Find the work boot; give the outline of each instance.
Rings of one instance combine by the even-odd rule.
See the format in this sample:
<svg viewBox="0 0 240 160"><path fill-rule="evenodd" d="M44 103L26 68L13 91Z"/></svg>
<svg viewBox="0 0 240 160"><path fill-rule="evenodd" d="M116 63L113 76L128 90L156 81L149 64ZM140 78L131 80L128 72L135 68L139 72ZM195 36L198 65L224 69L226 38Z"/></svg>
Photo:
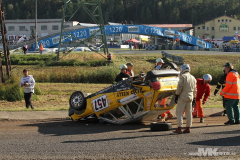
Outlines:
<svg viewBox="0 0 240 160"><path fill-rule="evenodd" d="M240 121L235 121L234 125L235 124L240 124Z"/></svg>
<svg viewBox="0 0 240 160"><path fill-rule="evenodd" d="M32 107L31 105L31 109L34 109L33 105Z"/></svg>
<svg viewBox="0 0 240 160"><path fill-rule="evenodd" d="M165 120L166 121L172 118L173 116L170 112Z"/></svg>
<svg viewBox="0 0 240 160"><path fill-rule="evenodd" d="M233 125L235 123L231 121L228 121L223 124L228 125Z"/></svg>
<svg viewBox="0 0 240 160"><path fill-rule="evenodd" d="M182 132L185 133L190 133L190 127L186 127L186 129Z"/></svg>
<svg viewBox="0 0 240 160"><path fill-rule="evenodd" d="M182 127L178 127L175 131L172 132L175 133L181 134L182 132Z"/></svg>
<svg viewBox="0 0 240 160"><path fill-rule="evenodd" d="M204 123L204 122L203 118L200 118L200 123Z"/></svg>

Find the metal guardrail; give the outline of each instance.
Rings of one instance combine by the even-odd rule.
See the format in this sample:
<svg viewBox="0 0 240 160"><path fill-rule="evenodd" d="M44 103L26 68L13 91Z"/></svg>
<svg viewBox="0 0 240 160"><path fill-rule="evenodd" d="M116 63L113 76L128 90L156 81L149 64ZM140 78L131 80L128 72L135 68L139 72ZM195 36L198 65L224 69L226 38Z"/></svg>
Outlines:
<svg viewBox="0 0 240 160"><path fill-rule="evenodd" d="M184 64L184 60L183 57L179 56L172 55L164 51L162 51L162 56L163 60L170 62L173 62L179 65L180 65Z"/></svg>

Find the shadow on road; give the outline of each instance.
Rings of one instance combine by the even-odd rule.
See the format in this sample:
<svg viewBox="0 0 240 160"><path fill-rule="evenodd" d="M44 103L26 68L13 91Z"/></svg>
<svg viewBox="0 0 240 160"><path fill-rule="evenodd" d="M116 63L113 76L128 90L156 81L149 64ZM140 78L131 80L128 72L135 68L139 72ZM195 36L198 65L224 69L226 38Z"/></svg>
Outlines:
<svg viewBox="0 0 240 160"><path fill-rule="evenodd" d="M32 126L38 127L38 132L42 134L49 134L54 136L71 135L91 134L101 133L112 132L121 130L122 132L123 130L130 131L137 130L147 128L149 131L150 129L149 125L144 124L140 123L136 124L126 124L122 125L106 124L101 124L94 122L73 122L69 120L56 120L52 121L44 121L28 124L22 125L25 126L29 126L34 127Z"/></svg>
<svg viewBox="0 0 240 160"><path fill-rule="evenodd" d="M207 146L227 146L225 147L234 146L240 146L240 136L236 136L232 137L223 138L208 140L195 142L189 143L188 144L198 145Z"/></svg>

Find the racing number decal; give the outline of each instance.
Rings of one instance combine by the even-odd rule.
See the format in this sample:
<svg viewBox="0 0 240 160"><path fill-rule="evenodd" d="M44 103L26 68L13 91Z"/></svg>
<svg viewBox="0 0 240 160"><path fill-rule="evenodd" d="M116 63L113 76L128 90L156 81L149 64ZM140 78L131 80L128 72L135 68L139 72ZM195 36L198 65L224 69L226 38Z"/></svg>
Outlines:
<svg viewBox="0 0 240 160"><path fill-rule="evenodd" d="M97 98L92 101L93 107L95 112L98 112L104 109L109 107L108 100L107 101L107 96L105 95L102 96Z"/></svg>

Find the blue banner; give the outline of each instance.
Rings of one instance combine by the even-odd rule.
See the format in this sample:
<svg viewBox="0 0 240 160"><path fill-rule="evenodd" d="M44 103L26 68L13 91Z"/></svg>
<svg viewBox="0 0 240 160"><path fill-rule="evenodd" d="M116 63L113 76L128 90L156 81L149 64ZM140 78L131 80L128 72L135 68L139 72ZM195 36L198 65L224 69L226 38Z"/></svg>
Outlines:
<svg viewBox="0 0 240 160"><path fill-rule="evenodd" d="M190 35L180 32L163 28L154 27L142 25L107 25L109 26L105 26L105 29L106 35L113 34L131 34L146 35L150 35L176 39L179 38L180 40L189 44L203 48L212 48L212 44ZM63 33L62 42L66 42L73 41L77 39L81 39L90 37L90 36L95 34L99 35L100 34L99 29L99 27L91 27L93 28L88 28L76 30L71 31L67 33ZM61 35L56 35L52 37L49 37L38 42L39 46L41 42L42 43L44 48L49 48L55 46L59 44L60 36ZM33 48L35 48L35 44L33 44Z"/></svg>

